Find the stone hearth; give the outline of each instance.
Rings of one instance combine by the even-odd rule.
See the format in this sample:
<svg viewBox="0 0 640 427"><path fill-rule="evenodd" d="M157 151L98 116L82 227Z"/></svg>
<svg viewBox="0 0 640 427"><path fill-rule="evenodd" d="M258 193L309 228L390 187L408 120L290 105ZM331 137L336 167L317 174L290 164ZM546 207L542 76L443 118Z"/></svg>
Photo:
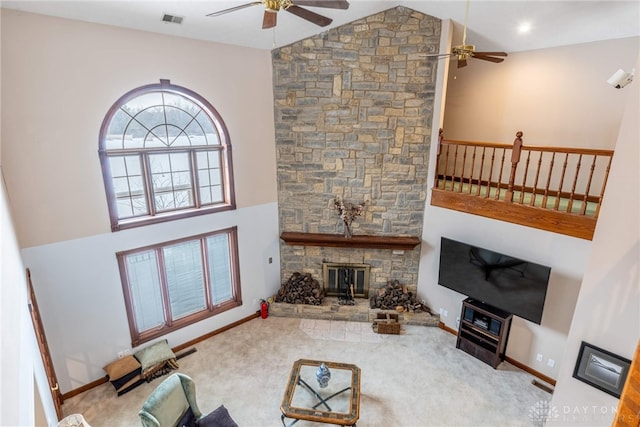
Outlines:
<svg viewBox="0 0 640 427"><path fill-rule="evenodd" d="M269 314L276 317L284 317L305 318L329 320L338 320L362 322L372 322L376 318L378 313L398 313L394 310L373 309L369 308L369 300L362 298L356 298L356 305L351 306L339 304L337 297L325 297L324 301L322 305L316 305L294 304L272 302L269 306ZM438 326L439 322L439 315L431 315L425 312L419 313L404 312L399 314L399 323L409 325Z"/></svg>

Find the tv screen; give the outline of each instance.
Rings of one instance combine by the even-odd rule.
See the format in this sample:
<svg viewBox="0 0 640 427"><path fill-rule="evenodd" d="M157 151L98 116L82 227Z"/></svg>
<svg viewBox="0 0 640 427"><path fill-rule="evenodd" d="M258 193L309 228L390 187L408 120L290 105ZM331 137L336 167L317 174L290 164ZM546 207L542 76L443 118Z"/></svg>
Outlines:
<svg viewBox="0 0 640 427"><path fill-rule="evenodd" d="M483 248L442 237L441 246L438 283L443 286L472 298L536 323L540 325L550 272L549 267L519 259Z"/></svg>

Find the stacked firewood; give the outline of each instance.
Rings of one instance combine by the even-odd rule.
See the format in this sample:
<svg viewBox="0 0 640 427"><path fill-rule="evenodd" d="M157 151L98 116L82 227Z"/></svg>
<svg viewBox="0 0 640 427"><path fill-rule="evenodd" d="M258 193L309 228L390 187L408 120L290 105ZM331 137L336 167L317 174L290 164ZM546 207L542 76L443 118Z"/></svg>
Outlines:
<svg viewBox="0 0 640 427"><path fill-rule="evenodd" d="M414 312L416 313L425 312L432 314L431 309L420 301L418 301L414 292L409 291L405 285L401 285L398 280L387 281L385 286L373 291L373 294L370 298L370 308L377 309L392 309L401 312Z"/></svg>
<svg viewBox="0 0 640 427"><path fill-rule="evenodd" d="M274 298L274 302L281 302L295 304L322 305L324 297L323 290L318 281L312 278L311 274L307 273L303 274L295 271L285 284L283 284Z"/></svg>

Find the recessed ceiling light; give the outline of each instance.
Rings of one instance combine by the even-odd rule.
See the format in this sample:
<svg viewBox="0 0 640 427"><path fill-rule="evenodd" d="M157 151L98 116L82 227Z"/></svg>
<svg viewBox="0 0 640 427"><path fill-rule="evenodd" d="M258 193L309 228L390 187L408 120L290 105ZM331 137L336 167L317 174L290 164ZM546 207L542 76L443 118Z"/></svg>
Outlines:
<svg viewBox="0 0 640 427"><path fill-rule="evenodd" d="M532 28L532 26L530 22L528 22L524 21L526 22L521 22L518 26L518 32L521 34L525 34L530 32Z"/></svg>

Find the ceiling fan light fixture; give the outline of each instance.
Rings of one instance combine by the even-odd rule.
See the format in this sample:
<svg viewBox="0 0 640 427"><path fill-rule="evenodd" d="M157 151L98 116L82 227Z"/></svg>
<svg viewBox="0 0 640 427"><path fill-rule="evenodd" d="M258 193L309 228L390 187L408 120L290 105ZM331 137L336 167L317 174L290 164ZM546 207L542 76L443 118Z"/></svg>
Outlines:
<svg viewBox="0 0 640 427"><path fill-rule="evenodd" d="M452 52L455 54L460 55L462 54L467 55L471 54L476 51L475 50L475 45L460 45L452 48Z"/></svg>
<svg viewBox="0 0 640 427"><path fill-rule="evenodd" d="M279 0L262 0L262 4L263 3L265 7L265 11L269 12L276 13L280 10L281 5Z"/></svg>

